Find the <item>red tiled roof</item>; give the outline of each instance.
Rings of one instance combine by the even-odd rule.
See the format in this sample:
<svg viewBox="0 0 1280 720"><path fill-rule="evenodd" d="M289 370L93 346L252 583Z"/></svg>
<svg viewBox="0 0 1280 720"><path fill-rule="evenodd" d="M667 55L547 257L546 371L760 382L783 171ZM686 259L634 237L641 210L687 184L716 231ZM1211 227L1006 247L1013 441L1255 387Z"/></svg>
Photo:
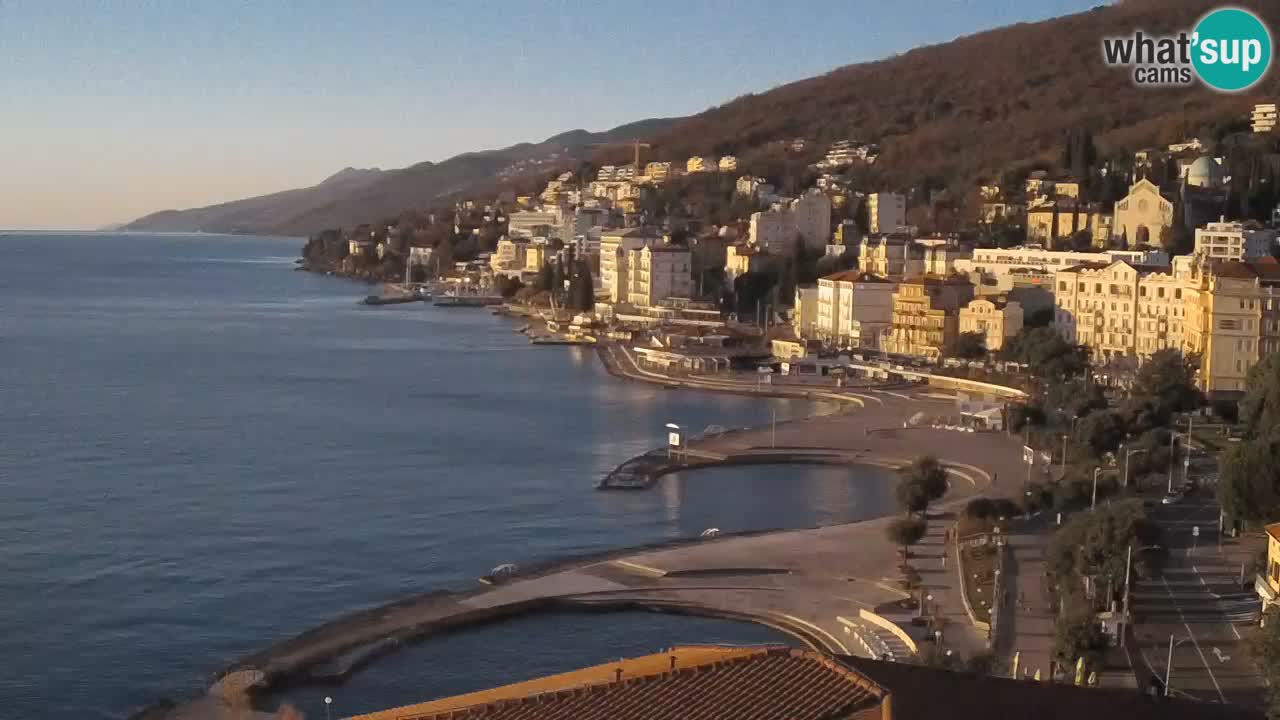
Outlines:
<svg viewBox="0 0 1280 720"><path fill-rule="evenodd" d="M1234 705L1150 697L1130 689L1077 687L1072 685L988 677L905 664L843 656L840 660L848 667L869 679L889 693L890 714L893 720L938 720L945 718L1018 720L1262 720L1262 714L1255 710Z"/></svg>
<svg viewBox="0 0 1280 720"><path fill-rule="evenodd" d="M814 652L777 648L763 648L716 661L636 676L595 683L422 714L396 714L400 720L830 720L849 718L857 712L880 706L880 689L836 661Z"/></svg>

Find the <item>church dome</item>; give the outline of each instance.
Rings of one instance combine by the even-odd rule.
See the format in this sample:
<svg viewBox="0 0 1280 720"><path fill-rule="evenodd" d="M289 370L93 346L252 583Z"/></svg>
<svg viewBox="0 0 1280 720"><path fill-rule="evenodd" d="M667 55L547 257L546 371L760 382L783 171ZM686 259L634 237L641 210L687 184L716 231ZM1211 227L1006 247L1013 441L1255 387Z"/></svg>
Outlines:
<svg viewBox="0 0 1280 720"><path fill-rule="evenodd" d="M1204 188L1219 188L1223 183L1224 174L1221 165L1210 156L1202 156L1193 162L1188 168L1186 178L1188 185Z"/></svg>

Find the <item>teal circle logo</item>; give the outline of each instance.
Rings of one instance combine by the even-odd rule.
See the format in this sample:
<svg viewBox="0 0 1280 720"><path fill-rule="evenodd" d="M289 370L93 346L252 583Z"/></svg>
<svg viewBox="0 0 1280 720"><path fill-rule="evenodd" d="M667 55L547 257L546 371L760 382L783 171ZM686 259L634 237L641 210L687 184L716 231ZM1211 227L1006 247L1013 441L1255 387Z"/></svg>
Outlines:
<svg viewBox="0 0 1280 720"><path fill-rule="evenodd" d="M1262 79L1269 67L1272 55L1272 46L1270 32L1264 23L1251 12L1236 8L1223 8L1211 12L1202 18L1195 28L1192 43L1192 63L1201 80L1210 87L1225 92L1233 92L1247 89Z"/></svg>

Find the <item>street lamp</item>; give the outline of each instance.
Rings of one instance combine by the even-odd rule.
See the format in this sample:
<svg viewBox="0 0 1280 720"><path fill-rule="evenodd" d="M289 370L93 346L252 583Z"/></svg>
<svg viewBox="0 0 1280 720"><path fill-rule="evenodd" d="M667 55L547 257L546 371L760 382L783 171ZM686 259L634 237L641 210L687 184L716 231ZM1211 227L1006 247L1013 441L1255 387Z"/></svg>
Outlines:
<svg viewBox="0 0 1280 720"><path fill-rule="evenodd" d="M1094 469L1093 477L1091 503L1091 511L1095 510L1096 502L1097 488L1098 478L1102 470L1101 466Z"/></svg>
<svg viewBox="0 0 1280 720"><path fill-rule="evenodd" d="M326 720L330 720L330 707L332 703L332 699L329 695L324 698L326 716Z"/></svg>
<svg viewBox="0 0 1280 720"><path fill-rule="evenodd" d="M1132 455L1140 453L1148 452L1148 448L1139 448L1139 449L1126 450L1125 459L1123 481L1123 487L1127 488L1129 475L1129 461Z"/></svg>
<svg viewBox="0 0 1280 720"><path fill-rule="evenodd" d="M1170 440L1168 478L1167 494L1173 495L1173 474L1175 443L1179 436L1185 437L1189 439L1188 433L1184 433L1172 430Z"/></svg>
<svg viewBox="0 0 1280 720"><path fill-rule="evenodd" d="M1167 698L1170 694L1170 684L1172 665L1172 658L1174 647L1192 639L1192 637L1183 638L1175 642L1175 637L1171 633L1168 652L1165 681L1164 686L1164 694Z"/></svg>

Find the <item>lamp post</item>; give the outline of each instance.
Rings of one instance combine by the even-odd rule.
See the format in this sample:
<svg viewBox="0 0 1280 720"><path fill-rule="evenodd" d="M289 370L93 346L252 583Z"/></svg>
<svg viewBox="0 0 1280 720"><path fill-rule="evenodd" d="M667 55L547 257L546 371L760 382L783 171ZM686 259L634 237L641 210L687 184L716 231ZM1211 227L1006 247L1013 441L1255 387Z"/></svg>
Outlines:
<svg viewBox="0 0 1280 720"><path fill-rule="evenodd" d="M1164 694L1167 698L1170 694L1170 685L1172 665L1172 657L1174 648L1184 642L1191 639L1190 637L1180 639L1175 642L1175 637L1171 633L1169 644L1166 670Z"/></svg>
<svg viewBox="0 0 1280 720"><path fill-rule="evenodd" d="M1169 457L1168 477L1167 494L1173 495L1173 470L1175 457L1174 455L1176 439L1180 436L1186 436L1186 434L1181 432L1173 431L1170 438Z"/></svg>
<svg viewBox="0 0 1280 720"><path fill-rule="evenodd" d="M330 707L332 703L332 699L330 696L326 696L324 699L326 718L326 720L331 720L330 715Z"/></svg>
<svg viewBox="0 0 1280 720"><path fill-rule="evenodd" d="M1144 448L1126 450L1123 479L1123 487L1127 488L1129 475L1129 461L1132 455L1140 453L1148 452L1148 449Z"/></svg>
<svg viewBox="0 0 1280 720"><path fill-rule="evenodd" d="M1098 478L1103 468L1099 467L1094 469L1093 477L1091 501L1091 507L1090 505L1091 512L1095 509L1096 505L1097 488Z"/></svg>

